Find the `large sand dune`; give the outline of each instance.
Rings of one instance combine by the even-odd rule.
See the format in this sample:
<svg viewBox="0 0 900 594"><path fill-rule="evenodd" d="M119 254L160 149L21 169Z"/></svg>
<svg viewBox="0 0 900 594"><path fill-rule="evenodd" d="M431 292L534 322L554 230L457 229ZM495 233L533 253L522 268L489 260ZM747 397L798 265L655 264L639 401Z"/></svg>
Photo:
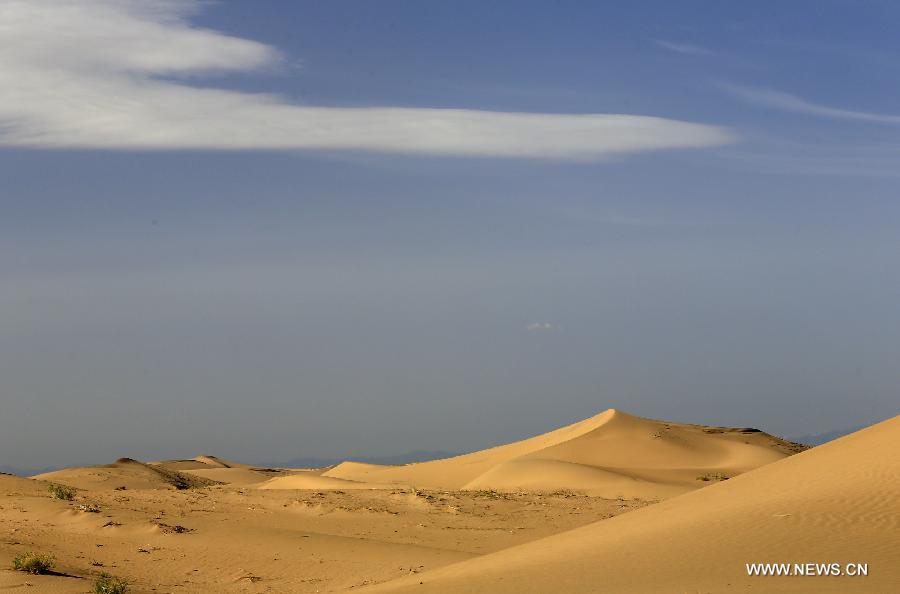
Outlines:
<svg viewBox="0 0 900 594"><path fill-rule="evenodd" d="M796 453L801 447L757 430L699 426L644 419L611 409L580 422L525 440L453 458L399 466L384 466L346 462L324 472L323 476L365 482L405 484L419 487L452 489L543 490L571 489L607 497L666 498L709 484L704 480L730 477Z"/></svg>
<svg viewBox="0 0 900 594"><path fill-rule="evenodd" d="M641 510L482 557L374 588L372 592L460 593L597 592L900 592L900 416L864 430L722 483ZM748 577L745 564L761 562L868 563L868 577Z"/></svg>

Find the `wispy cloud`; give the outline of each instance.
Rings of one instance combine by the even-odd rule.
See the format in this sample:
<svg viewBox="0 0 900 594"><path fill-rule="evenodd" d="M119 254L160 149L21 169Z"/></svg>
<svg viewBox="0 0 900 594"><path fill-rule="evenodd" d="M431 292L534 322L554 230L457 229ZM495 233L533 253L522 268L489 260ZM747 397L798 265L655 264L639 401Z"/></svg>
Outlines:
<svg viewBox="0 0 900 594"><path fill-rule="evenodd" d="M820 138L809 140L788 139L768 136L758 138L748 135L747 140L741 146L716 154L717 159L734 167L770 173L810 175L819 178L824 176L837 177L900 178L896 164L900 157L900 144L887 142L855 143L824 141Z"/></svg>
<svg viewBox="0 0 900 594"><path fill-rule="evenodd" d="M530 332L553 332L561 330L561 327L547 322L537 322L526 325L526 330Z"/></svg>
<svg viewBox="0 0 900 594"><path fill-rule="evenodd" d="M140 149L274 149L353 150L419 154L593 160L646 151L717 146L733 141L732 133L719 127L654 117L611 114L559 114L494 112L466 109L437 109L392 107L338 108L302 105L274 94L255 94L198 86L185 79L216 72L257 71L277 66L282 58L274 47L193 26L189 17L207 3L189 0L0 0L0 145L51 148Z"/></svg>
<svg viewBox="0 0 900 594"><path fill-rule="evenodd" d="M834 119L861 121L875 123L895 125L900 124L900 115L880 114L832 107L812 102L796 95L772 89L731 85L722 85L725 90L742 100L754 104L791 112Z"/></svg>
<svg viewBox="0 0 900 594"><path fill-rule="evenodd" d="M691 44L670 42L665 40L654 40L654 43L658 46L669 51L682 54L693 55L713 55L714 52L706 48Z"/></svg>

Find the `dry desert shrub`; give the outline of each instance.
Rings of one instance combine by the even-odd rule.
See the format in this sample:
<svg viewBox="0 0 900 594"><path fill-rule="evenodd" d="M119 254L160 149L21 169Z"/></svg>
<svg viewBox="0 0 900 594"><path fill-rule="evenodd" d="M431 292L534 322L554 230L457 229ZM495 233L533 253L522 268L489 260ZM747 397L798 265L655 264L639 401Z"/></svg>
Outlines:
<svg viewBox="0 0 900 594"><path fill-rule="evenodd" d="M697 477L697 481L698 480L706 482L713 481L723 481L729 479L730 477L722 473L714 472L716 473L708 473Z"/></svg>
<svg viewBox="0 0 900 594"><path fill-rule="evenodd" d="M128 589L128 582L121 578L112 575L104 572L99 575L94 584L93 590L94 594L125 594Z"/></svg>
<svg viewBox="0 0 900 594"><path fill-rule="evenodd" d="M56 484L49 484L48 489L52 497L62 500L71 501L74 499L77 490L68 486Z"/></svg>
<svg viewBox="0 0 900 594"><path fill-rule="evenodd" d="M54 565L55 561L52 555L46 554L41 554L28 551L16 556L13 561L13 568L17 571L25 572L37 575L49 573Z"/></svg>

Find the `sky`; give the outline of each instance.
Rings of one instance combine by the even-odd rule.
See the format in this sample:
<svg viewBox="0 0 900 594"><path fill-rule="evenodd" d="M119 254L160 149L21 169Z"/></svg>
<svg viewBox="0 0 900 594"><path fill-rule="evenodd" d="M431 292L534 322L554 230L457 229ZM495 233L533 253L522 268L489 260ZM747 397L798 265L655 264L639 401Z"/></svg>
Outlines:
<svg viewBox="0 0 900 594"><path fill-rule="evenodd" d="M437 2L388 1L0 0L0 463L24 468L106 462L122 456L157 460L208 453L260 464L302 457L381 456L416 450L470 451L543 432L613 407L653 419L753 427L792 437L871 423L898 414L900 375L900 107L900 6L889 1L701 2Z"/></svg>

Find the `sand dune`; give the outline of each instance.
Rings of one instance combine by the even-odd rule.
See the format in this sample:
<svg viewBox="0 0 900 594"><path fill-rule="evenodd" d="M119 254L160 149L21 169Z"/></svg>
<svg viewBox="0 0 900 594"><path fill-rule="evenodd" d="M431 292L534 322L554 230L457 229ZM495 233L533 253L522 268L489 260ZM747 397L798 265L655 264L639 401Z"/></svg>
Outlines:
<svg viewBox="0 0 900 594"><path fill-rule="evenodd" d="M615 518L375 588L370 592L466 592L723 592L748 590L762 592L900 592L900 416L875 426L724 482ZM748 577L745 564L759 562L814 563L869 563L868 577Z"/></svg>
<svg viewBox="0 0 900 594"><path fill-rule="evenodd" d="M291 473L285 470L255 467L247 464L239 463L209 455L201 455L190 459L180 460L166 460L148 463L148 465L158 468L225 484L244 485L248 486L263 483L276 476Z"/></svg>
<svg viewBox="0 0 900 594"><path fill-rule="evenodd" d="M193 459L187 459L185 460L168 460L148 462L147 464L179 472L190 470L205 470L213 468L221 468L221 466L212 466L209 464Z"/></svg>
<svg viewBox="0 0 900 594"><path fill-rule="evenodd" d="M351 489L380 489L391 488L392 485L364 482L319 475L315 473L301 472L286 476L273 478L257 487L261 489L320 489L331 490L336 489L340 490Z"/></svg>
<svg viewBox="0 0 900 594"><path fill-rule="evenodd" d="M402 466L383 466L351 462L316 470L258 468L210 456L145 463L123 458L112 464L46 473L38 478L79 488L72 501L52 498L46 481L0 474L0 560L0 590L26 588L43 592L85 592L96 573L107 570L132 580L134 592L292 592L357 591L379 583L374 592L659 592L898 591L896 553L900 546L900 418L795 456L798 446L755 430L697 426L648 420L612 410L530 439L458 457ZM745 562L868 562L869 578L747 578ZM12 557L30 549L55 555L59 575L32 576L10 570Z"/></svg>
<svg viewBox="0 0 900 594"><path fill-rule="evenodd" d="M665 498L708 485L707 480L734 476L800 451L802 447L756 430L698 426L645 419L611 409L593 417L533 438L453 458L399 466L385 466L346 462L324 472L323 476L366 482L404 484L420 487L454 489L545 490L571 489L607 497Z"/></svg>
<svg viewBox="0 0 900 594"><path fill-rule="evenodd" d="M65 469L38 475L33 478L55 482L81 489L91 490L128 489L180 489L215 484L215 481L162 467L141 462L128 458L122 458L111 464Z"/></svg>
<svg viewBox="0 0 900 594"><path fill-rule="evenodd" d="M251 465L234 462L210 455L200 455L189 459L153 461L148 464L176 471L191 470L224 469L250 469L255 468Z"/></svg>
<svg viewBox="0 0 900 594"><path fill-rule="evenodd" d="M0 473L0 492L7 494L26 494L30 495L37 494L44 494L47 489L47 483L40 480L31 479L9 474Z"/></svg>
<svg viewBox="0 0 900 594"><path fill-rule="evenodd" d="M193 460L207 465L212 467L229 468L238 468L249 469L253 467L250 465L236 462L211 455L200 455L193 458Z"/></svg>
<svg viewBox="0 0 900 594"><path fill-rule="evenodd" d="M185 474L226 484L243 485L253 485L263 483L271 478L272 475L266 473L244 468L209 468L205 469L196 469L181 471Z"/></svg>

